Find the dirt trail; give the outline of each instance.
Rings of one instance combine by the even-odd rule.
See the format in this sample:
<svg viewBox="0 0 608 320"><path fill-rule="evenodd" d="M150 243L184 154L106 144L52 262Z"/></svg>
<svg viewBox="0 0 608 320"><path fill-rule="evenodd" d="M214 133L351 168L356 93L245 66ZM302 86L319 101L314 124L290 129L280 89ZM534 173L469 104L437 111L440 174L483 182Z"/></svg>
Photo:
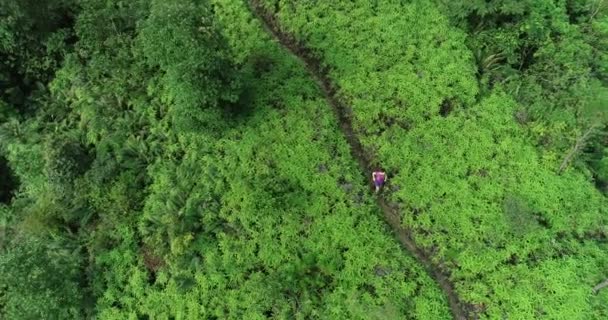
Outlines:
<svg viewBox="0 0 608 320"><path fill-rule="evenodd" d="M354 132L348 108L336 95L337 91L330 79L327 70L322 69L320 61L306 46L300 43L288 32L283 31L274 15L266 10L258 0L248 0L249 7L255 15L262 21L264 26L280 43L284 47L304 63L309 72L319 85L338 118L341 129L351 148L351 152L366 176L371 175L372 170L371 161ZM437 282L446 295L454 319L459 319L475 318L471 316L467 316L465 309L471 309L462 303L454 291L453 286L446 275L431 260L427 254L416 245L411 235L411 231L403 227L401 223L400 215L380 194L376 199L384 214L386 221L390 226L402 246L423 265L428 274Z"/></svg>

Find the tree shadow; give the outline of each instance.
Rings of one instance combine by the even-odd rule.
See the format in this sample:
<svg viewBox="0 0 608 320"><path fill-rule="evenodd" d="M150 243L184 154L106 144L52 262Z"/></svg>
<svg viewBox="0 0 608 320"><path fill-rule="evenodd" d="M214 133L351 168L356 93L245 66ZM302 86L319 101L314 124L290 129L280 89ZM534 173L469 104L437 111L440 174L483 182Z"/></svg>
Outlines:
<svg viewBox="0 0 608 320"><path fill-rule="evenodd" d="M4 157L0 155L0 203L9 204L13 198L16 192L19 188L19 181L10 167L8 160Z"/></svg>

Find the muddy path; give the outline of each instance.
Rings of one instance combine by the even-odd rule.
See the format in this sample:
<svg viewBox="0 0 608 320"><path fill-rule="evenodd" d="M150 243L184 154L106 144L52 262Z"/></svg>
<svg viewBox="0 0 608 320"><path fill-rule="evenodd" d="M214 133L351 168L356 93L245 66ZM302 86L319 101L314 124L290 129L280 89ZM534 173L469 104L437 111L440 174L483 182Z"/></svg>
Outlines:
<svg viewBox="0 0 608 320"><path fill-rule="evenodd" d="M329 104L333 109L339 121L340 127L350 147L352 155L357 161L367 180L371 182L372 163L372 158L364 150L352 127L350 110L338 96L336 88L331 81L326 70L322 68L321 62L304 44L300 43L291 35L283 30L274 15L266 10L258 0L247 0L249 7L255 16L259 19L270 34L285 48L304 63L308 71L318 84ZM411 231L402 226L399 212L381 195L377 195L376 200L383 212L386 221L403 247L423 265L426 271L436 282L446 295L454 319L476 318L465 310L471 310L470 306L464 305L454 291L453 286L445 272L432 262L428 254L416 245L411 235Z"/></svg>

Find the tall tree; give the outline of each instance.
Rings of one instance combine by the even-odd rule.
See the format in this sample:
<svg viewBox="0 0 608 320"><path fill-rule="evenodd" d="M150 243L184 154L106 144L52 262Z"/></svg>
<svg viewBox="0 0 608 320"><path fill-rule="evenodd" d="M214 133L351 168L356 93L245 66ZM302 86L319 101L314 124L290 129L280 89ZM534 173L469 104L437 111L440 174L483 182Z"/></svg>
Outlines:
<svg viewBox="0 0 608 320"><path fill-rule="evenodd" d="M81 258L76 249L63 240L55 239L38 239L20 235L9 247L0 251L0 318L8 319L82 319L84 314L82 308L83 293L81 289Z"/></svg>
<svg viewBox="0 0 608 320"><path fill-rule="evenodd" d="M30 111L34 106L27 103L28 96L48 83L61 62L68 49L72 33L73 16L76 8L72 0L46 1L42 2L30 0L18 1L10 1L2 0L0 4L0 85L3 89L0 93L0 99L6 102L4 106L0 105L0 114L2 114L2 108L14 108L21 112Z"/></svg>
<svg viewBox="0 0 608 320"><path fill-rule="evenodd" d="M594 142L594 138L601 134L603 129L608 125L608 88L603 87L599 81L595 81L586 92L589 97L583 106L577 110L578 129L578 135L575 139L573 145L565 156L559 167L558 173L562 173L575 158L586 149L589 144Z"/></svg>
<svg viewBox="0 0 608 320"><path fill-rule="evenodd" d="M207 1L153 0L151 6L151 14L141 25L139 40L148 64L160 68L164 74L162 78L163 91L162 95L165 101L173 105L171 112L177 128L191 130L206 126L217 128L220 113L218 107L237 101L239 84L234 67L231 62L230 53Z"/></svg>

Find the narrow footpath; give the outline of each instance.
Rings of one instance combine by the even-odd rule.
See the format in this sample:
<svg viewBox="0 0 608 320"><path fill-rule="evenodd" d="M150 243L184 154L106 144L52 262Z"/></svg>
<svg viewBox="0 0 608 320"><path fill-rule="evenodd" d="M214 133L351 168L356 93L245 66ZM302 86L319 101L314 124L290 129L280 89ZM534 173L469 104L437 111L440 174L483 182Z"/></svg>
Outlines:
<svg viewBox="0 0 608 320"><path fill-rule="evenodd" d="M342 131L350 147L352 155L357 161L367 180L373 170L370 157L365 152L353 129L350 115L346 106L336 95L336 89L329 77L327 71L322 69L319 59L314 56L310 50L300 43L291 35L283 31L274 15L266 11L259 0L247 0L250 8L254 15L259 18L266 29L284 47L304 63L311 76L316 80L329 104L333 109L338 119ZM379 194L376 198L378 204L382 210L386 221L403 247L423 265L426 271L442 289L446 296L454 319L467 319L476 317L467 314L464 309L469 309L459 299L453 289L453 285L445 274L434 264L426 253L416 245L411 235L411 231L403 227L401 223L400 214Z"/></svg>

